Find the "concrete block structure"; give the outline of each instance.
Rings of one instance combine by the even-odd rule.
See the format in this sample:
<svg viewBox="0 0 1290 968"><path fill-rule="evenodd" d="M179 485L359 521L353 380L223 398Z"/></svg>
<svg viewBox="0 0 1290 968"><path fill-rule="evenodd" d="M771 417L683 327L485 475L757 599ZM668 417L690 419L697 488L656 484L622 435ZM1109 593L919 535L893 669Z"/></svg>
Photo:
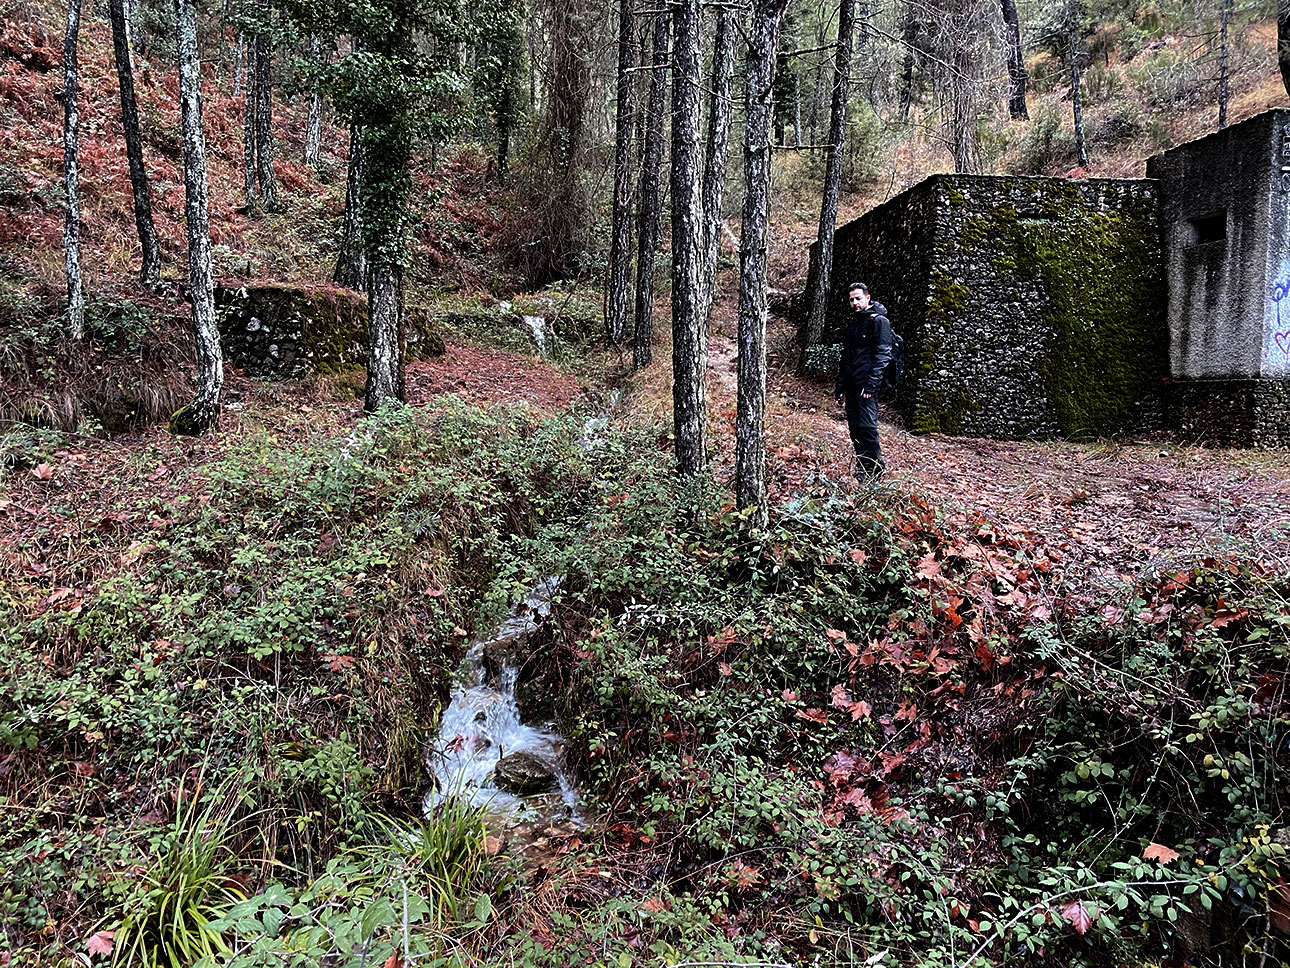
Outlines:
<svg viewBox="0 0 1290 968"><path fill-rule="evenodd" d="M863 280L889 309L894 327L907 339L906 375L896 402L910 429L1005 438L1073 438L1122 434L1159 419L1185 439L1231 446L1290 446L1290 110L1274 110L1150 158L1145 179L1069 179L936 175L838 229L824 343L806 349L808 363L819 372L835 362L847 312L845 283Z"/></svg>

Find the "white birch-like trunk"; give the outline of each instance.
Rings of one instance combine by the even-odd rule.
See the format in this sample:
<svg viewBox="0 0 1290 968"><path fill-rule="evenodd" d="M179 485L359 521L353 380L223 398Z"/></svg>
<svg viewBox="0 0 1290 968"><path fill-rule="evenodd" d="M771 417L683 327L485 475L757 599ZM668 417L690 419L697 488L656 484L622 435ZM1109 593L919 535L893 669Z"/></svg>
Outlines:
<svg viewBox="0 0 1290 968"><path fill-rule="evenodd" d="M707 331L701 316L703 240L702 184L699 139L699 39L701 18L699 0L678 0L673 4L672 105L672 296L674 433L678 472L684 476L695 476L706 468L706 389Z"/></svg>
<svg viewBox="0 0 1290 968"><path fill-rule="evenodd" d="M266 210L273 211L279 208L280 198L273 167L275 148L272 130L272 69L273 51L272 40L266 33L256 37L256 65L254 90L255 102L255 132L256 178L258 183L259 199Z"/></svg>
<svg viewBox="0 0 1290 968"><path fill-rule="evenodd" d="M755 523L764 527L767 520L767 499L765 481L765 394L766 372L765 351L768 212L771 166L771 134L777 45L780 23L788 0L755 0L749 41L745 117L745 194L741 225L738 330L738 372L736 420L736 504L739 509L754 508Z"/></svg>
<svg viewBox="0 0 1290 968"><path fill-rule="evenodd" d="M397 266L375 265L370 268L368 288L369 316L369 340L365 408L369 412L375 412L384 402L401 400L403 395L402 346L403 299L401 270Z"/></svg>
<svg viewBox="0 0 1290 968"><path fill-rule="evenodd" d="M304 149L304 161L307 166L316 171L320 164L322 116L322 93L316 77L310 85ZM309 52L311 64L316 67L321 66L322 56L322 46L319 36L314 34L309 37Z"/></svg>
<svg viewBox="0 0 1290 968"><path fill-rule="evenodd" d="M64 255L67 298L68 333L74 339L79 340L85 337L85 296L80 260L80 222L78 168L78 54L81 0L69 0L63 51L64 59L64 85L62 95L64 110L64 184L66 197L64 225Z"/></svg>
<svg viewBox="0 0 1290 968"><path fill-rule="evenodd" d="M189 290L196 343L196 389L193 402L180 410L171 419L171 428L177 433L196 434L214 426L218 420L223 379L222 354L214 303L210 248L207 181L200 84L201 75L197 33L197 16L193 0L175 0L176 28L180 73L181 120L183 140L186 214L189 255Z"/></svg>

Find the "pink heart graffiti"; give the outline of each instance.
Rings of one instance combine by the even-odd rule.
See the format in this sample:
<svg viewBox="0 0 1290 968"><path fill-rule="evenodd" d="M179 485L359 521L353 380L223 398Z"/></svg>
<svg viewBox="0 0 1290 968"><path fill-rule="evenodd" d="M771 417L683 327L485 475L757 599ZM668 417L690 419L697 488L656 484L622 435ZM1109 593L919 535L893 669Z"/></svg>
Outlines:
<svg viewBox="0 0 1290 968"><path fill-rule="evenodd" d="M1278 347L1286 358L1290 361L1290 331L1279 331L1274 334L1274 339Z"/></svg>

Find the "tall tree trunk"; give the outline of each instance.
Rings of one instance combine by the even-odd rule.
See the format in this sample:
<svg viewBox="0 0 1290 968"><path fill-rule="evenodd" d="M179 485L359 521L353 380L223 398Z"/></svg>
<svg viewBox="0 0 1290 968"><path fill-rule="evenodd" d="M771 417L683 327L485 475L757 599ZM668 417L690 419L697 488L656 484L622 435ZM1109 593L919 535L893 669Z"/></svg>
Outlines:
<svg viewBox="0 0 1290 968"><path fill-rule="evenodd" d="M244 61L245 33L239 29L237 40L233 71L232 97L236 98L240 96L242 91L242 80Z"/></svg>
<svg viewBox="0 0 1290 968"><path fill-rule="evenodd" d="M809 143L813 146L819 143L820 125L820 114L825 94L825 74L827 59L822 57L815 59L816 64L812 86L810 114L807 124L810 132ZM826 39L827 27L825 17L818 20L815 42L816 48L823 48ZM810 151L814 154L814 146Z"/></svg>
<svg viewBox="0 0 1290 968"><path fill-rule="evenodd" d="M109 0L109 13L111 22L122 113L122 123L132 189L135 220L142 253L140 280L145 287L154 288L160 284L160 259L159 244L152 213L148 178L143 156L142 142L135 94L128 33L123 0Z"/></svg>
<svg viewBox="0 0 1290 968"><path fill-rule="evenodd" d="M822 202L817 235L818 242L816 271L812 274L815 284L812 292L805 338L799 363L799 372L806 372L808 349L821 342L831 283L834 232L839 202L845 135L846 109L849 96L849 83L856 0L840 0L838 36L835 54L835 75Z"/></svg>
<svg viewBox="0 0 1290 968"><path fill-rule="evenodd" d="M951 0L950 15L942 26L946 61L949 67L945 85L948 96L950 139L956 173L981 174L981 160L977 121L978 109L977 94L982 62L979 38L985 26L976 0Z"/></svg>
<svg viewBox="0 0 1290 968"><path fill-rule="evenodd" d="M771 167L770 134L776 51L780 21L788 0L757 0L754 6L747 59L746 124L744 152L746 185L741 227L738 332L736 435L736 502L738 509L755 508L755 523L764 527L767 521L767 501L765 481L765 349L768 210ZM839 50L844 43L849 47L849 37L839 36Z"/></svg>
<svg viewBox="0 0 1290 968"><path fill-rule="evenodd" d="M1082 112L1082 105L1078 42L1078 13L1073 13L1068 38L1071 90L1074 129L1079 165L1087 169L1089 159L1086 146Z"/></svg>
<svg viewBox="0 0 1290 968"><path fill-rule="evenodd" d="M632 38L632 0L621 0L619 14L618 64L615 129L614 197L613 201L609 285L606 301L605 323L607 344L618 345L622 340L626 324L631 256L631 173L632 96L634 60Z"/></svg>
<svg viewBox="0 0 1290 968"><path fill-rule="evenodd" d="M652 358L653 300L655 252L659 237L660 186L665 132L664 125L666 102L668 43L668 17L661 13L654 17L652 54L647 113L647 125L643 141L642 161L638 195L638 244L633 353L634 366L638 369L648 365Z"/></svg>
<svg viewBox="0 0 1290 968"><path fill-rule="evenodd" d="M699 474L706 467L706 388L707 332L700 315L703 236L701 174L699 143L699 40L701 17L699 0L677 0L672 6L673 28L672 79L672 296L674 432L678 472L685 477Z"/></svg>
<svg viewBox="0 0 1290 968"><path fill-rule="evenodd" d="M280 204L279 192L273 169L275 149L272 131L272 65L273 51L272 38L265 32L256 37L255 103L255 124L256 173L259 189L259 198L265 209L271 211L276 210Z"/></svg>
<svg viewBox="0 0 1290 968"><path fill-rule="evenodd" d="M795 71L793 77L793 100L794 148L799 150L803 145L802 135L801 87L801 76L800 71Z"/></svg>
<svg viewBox="0 0 1290 968"><path fill-rule="evenodd" d="M175 0L177 44L180 72L181 121L183 138L186 214L189 254L189 290L196 343L196 389L194 400L171 417L171 427L176 433L197 434L213 426L218 420L223 379L222 354L214 305L210 249L207 183L200 86L201 75L197 33L197 14L192 0Z"/></svg>
<svg viewBox="0 0 1290 968"><path fill-rule="evenodd" d="M1232 9L1232 0L1222 0L1220 15L1220 64L1218 128L1221 130L1227 126L1227 114L1229 95L1229 57L1228 30Z"/></svg>
<svg viewBox="0 0 1290 968"><path fill-rule="evenodd" d="M306 133L304 149L304 161L307 166L316 171L320 164L321 133L322 123L322 94L318 81L315 76L310 82L309 100L307 114ZM309 53L311 67L318 69L324 64L321 41L317 33L309 37Z"/></svg>
<svg viewBox="0 0 1290 968"><path fill-rule="evenodd" d="M1027 96L1028 73L1025 69L1018 14L1014 0L1001 0L1003 18L1005 27L1008 56L1009 92L1009 113L1012 120L1028 119Z"/></svg>
<svg viewBox="0 0 1290 968"><path fill-rule="evenodd" d="M913 0L908 0L905 7L902 42L903 50L903 60L900 91L899 116L902 122L907 122L912 102L912 93L916 54L915 42L917 38L918 24L915 15Z"/></svg>
<svg viewBox="0 0 1290 968"><path fill-rule="evenodd" d="M246 72L244 91L243 162L244 195L248 211L254 213L258 210L259 198L256 183L256 112L257 103L255 91L256 57L256 45L253 37L243 33L245 50Z"/></svg>
<svg viewBox="0 0 1290 968"><path fill-rule="evenodd" d="M700 319L706 328L714 300L721 231L721 217L726 175L731 117L731 88L735 56L735 33L732 9L720 5L716 10L713 64L702 197L703 203L704 256L701 272L701 294Z"/></svg>
<svg viewBox="0 0 1290 968"><path fill-rule="evenodd" d="M81 8L81 0L69 0L63 53L64 57L64 84L62 95L64 110L64 176L66 199L64 226L64 248L66 285L68 301L68 332L73 339L82 340L85 335L85 295L80 263L80 224L78 174L78 49Z"/></svg>
<svg viewBox="0 0 1290 968"><path fill-rule="evenodd" d="M1290 94L1290 0L1278 0L1277 13L1277 57L1279 69L1285 90Z"/></svg>
<svg viewBox="0 0 1290 968"><path fill-rule="evenodd" d="M369 318L369 344L367 378L365 392L365 409L370 412L377 411L383 402L403 400L403 303L402 270L397 264L378 263L370 268L368 288Z"/></svg>
<svg viewBox="0 0 1290 968"><path fill-rule="evenodd" d="M360 291L366 291L368 274L363 242L362 223L362 188L365 159L362 128L352 125L350 129L350 142L343 229L340 250L333 277L337 285Z"/></svg>

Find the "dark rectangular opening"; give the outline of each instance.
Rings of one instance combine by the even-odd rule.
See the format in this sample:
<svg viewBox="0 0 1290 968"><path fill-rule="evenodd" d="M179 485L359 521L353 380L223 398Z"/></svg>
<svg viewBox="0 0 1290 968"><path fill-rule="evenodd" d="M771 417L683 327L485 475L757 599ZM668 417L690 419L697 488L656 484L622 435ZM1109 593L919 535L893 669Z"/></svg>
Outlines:
<svg viewBox="0 0 1290 968"><path fill-rule="evenodd" d="M1221 210L1189 219L1191 230L1191 243L1196 246L1225 241L1227 236L1227 215L1226 210Z"/></svg>

